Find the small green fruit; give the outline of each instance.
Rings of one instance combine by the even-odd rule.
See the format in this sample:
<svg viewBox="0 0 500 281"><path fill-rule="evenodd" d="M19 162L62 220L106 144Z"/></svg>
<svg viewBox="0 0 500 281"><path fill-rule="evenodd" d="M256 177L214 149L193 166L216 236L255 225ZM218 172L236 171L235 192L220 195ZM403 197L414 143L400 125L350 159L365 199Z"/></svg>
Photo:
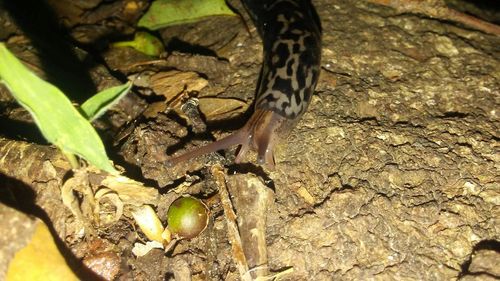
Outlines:
<svg viewBox="0 0 500 281"><path fill-rule="evenodd" d="M188 195L187 197L181 197L175 200L170 206L167 215L168 228L172 233L174 235L182 239L190 239L199 235L208 226L209 211L206 205L201 201Z"/></svg>

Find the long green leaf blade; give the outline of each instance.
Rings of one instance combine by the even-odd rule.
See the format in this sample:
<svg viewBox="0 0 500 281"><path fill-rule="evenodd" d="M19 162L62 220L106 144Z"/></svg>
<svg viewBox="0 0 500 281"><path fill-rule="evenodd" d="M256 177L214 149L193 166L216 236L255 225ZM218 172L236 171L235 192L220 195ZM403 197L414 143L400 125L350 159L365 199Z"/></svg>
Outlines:
<svg viewBox="0 0 500 281"><path fill-rule="evenodd" d="M128 82L128 83L121 85L109 88L102 91L93 96L82 104L81 109L89 121L92 121L98 118L109 108L115 104L124 96L128 93L132 86L132 82Z"/></svg>
<svg viewBox="0 0 500 281"><path fill-rule="evenodd" d="M69 99L57 88L41 79L25 67L6 47L3 43L0 43L0 79L5 84L16 99L24 108L30 112L34 120L44 136L47 140L55 145L66 154L75 154L80 156L97 167L112 174L118 173L111 164L106 154L104 146L98 135L90 123L74 108Z"/></svg>

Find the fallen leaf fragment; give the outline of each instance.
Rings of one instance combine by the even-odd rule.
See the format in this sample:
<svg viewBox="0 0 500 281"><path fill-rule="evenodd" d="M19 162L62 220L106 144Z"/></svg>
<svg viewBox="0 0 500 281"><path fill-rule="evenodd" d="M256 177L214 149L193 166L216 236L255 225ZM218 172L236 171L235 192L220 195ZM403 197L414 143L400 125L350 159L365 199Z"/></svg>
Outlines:
<svg viewBox="0 0 500 281"><path fill-rule="evenodd" d="M140 243L135 243L133 248L132 251L132 252L135 256L140 257L145 255L151 251L151 250L156 248L159 249L163 249L163 244L159 243L161 242L153 241L149 241L144 244Z"/></svg>
<svg viewBox="0 0 500 281"><path fill-rule="evenodd" d="M51 280L55 281L60 280L68 281L73 280L79 280L69 267L64 257L59 251L51 234L48 228L44 223L40 221L37 226L29 243L24 248L17 252L14 258L9 265L6 277L6 281L20 281L29 280L33 281L42 280Z"/></svg>
<svg viewBox="0 0 500 281"><path fill-rule="evenodd" d="M233 98L202 97L199 100L199 105L200 111L204 114L207 119L211 121L224 120L230 119L243 113L248 109L248 104L241 100Z"/></svg>
<svg viewBox="0 0 500 281"><path fill-rule="evenodd" d="M161 95L165 96L167 102L171 102L178 96L183 93L198 92L200 91L208 85L208 81L200 76L194 72L183 72L175 70L170 71L160 72L151 76L149 82L152 89L157 95Z"/></svg>
<svg viewBox="0 0 500 281"><path fill-rule="evenodd" d="M224 0L158 0L153 2L150 8L140 20L138 26L154 30L178 24L194 22L210 16L236 16L234 12L227 6Z"/></svg>

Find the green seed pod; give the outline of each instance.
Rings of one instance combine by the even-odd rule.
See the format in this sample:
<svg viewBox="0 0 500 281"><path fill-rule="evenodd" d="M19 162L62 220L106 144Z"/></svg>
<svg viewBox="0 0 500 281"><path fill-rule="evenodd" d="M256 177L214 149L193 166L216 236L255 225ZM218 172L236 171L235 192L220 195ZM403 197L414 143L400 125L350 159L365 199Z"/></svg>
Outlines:
<svg viewBox="0 0 500 281"><path fill-rule="evenodd" d="M182 197L175 200L170 206L167 215L168 228L174 236L176 236L181 239L190 239L199 235L208 226L209 211L206 205L202 201L190 196Z"/></svg>

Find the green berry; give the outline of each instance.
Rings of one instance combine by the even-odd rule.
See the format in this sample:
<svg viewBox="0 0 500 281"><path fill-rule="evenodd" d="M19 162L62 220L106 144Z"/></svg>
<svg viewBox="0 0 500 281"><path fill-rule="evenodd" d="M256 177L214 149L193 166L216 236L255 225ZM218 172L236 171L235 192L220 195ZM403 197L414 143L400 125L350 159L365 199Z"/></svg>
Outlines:
<svg viewBox="0 0 500 281"><path fill-rule="evenodd" d="M184 238L189 239L193 238L199 235L206 227L208 225L209 213L207 206L201 201L191 196L181 197L175 200L170 206L167 215L168 228L173 234L179 238L184 239Z"/></svg>

